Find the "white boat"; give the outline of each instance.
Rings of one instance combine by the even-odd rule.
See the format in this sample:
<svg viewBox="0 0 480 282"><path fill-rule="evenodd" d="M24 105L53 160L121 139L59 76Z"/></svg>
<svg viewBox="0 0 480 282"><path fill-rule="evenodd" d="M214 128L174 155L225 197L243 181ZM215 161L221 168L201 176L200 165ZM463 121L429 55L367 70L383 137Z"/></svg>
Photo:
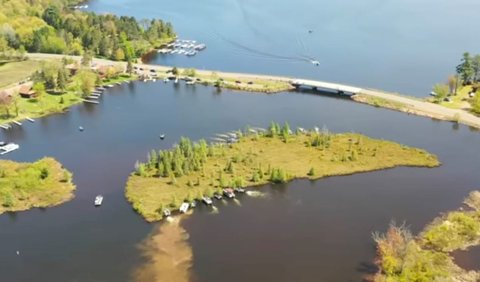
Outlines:
<svg viewBox="0 0 480 282"><path fill-rule="evenodd" d="M221 194L219 193L215 193L214 196L215 199L220 200L223 198Z"/></svg>
<svg viewBox="0 0 480 282"><path fill-rule="evenodd" d="M246 192L245 189L244 189L240 187L239 188L235 188L234 191L238 193L245 193Z"/></svg>
<svg viewBox="0 0 480 282"><path fill-rule="evenodd" d="M175 78L175 79L174 83L177 84L178 84L179 81L178 78Z"/></svg>
<svg viewBox="0 0 480 282"><path fill-rule="evenodd" d="M19 149L19 145L14 143L8 143L8 144L1 146L0 147L0 155L3 155L13 151Z"/></svg>
<svg viewBox="0 0 480 282"><path fill-rule="evenodd" d="M171 215L171 211L169 209L165 209L163 210L163 214L165 217L169 217Z"/></svg>
<svg viewBox="0 0 480 282"><path fill-rule="evenodd" d="M97 195L94 201L94 205L97 206L101 206L103 201L103 196L101 195Z"/></svg>
<svg viewBox="0 0 480 282"><path fill-rule="evenodd" d="M188 211L189 207L189 203L183 202L179 209L179 211L182 213L186 213Z"/></svg>
<svg viewBox="0 0 480 282"><path fill-rule="evenodd" d="M163 83L166 83L170 80L167 78L166 77L163 81L165 82Z"/></svg>
<svg viewBox="0 0 480 282"><path fill-rule="evenodd" d="M187 81L186 84L189 85L194 85L195 83L195 81L189 80L191 81Z"/></svg>
<svg viewBox="0 0 480 282"><path fill-rule="evenodd" d="M233 189L229 188L225 189L223 191L224 196L230 199L235 198L235 194Z"/></svg>
<svg viewBox="0 0 480 282"><path fill-rule="evenodd" d="M202 196L202 201L207 205L212 205L213 203L213 201L211 200L212 199L206 196L204 196L203 198Z"/></svg>
<svg viewBox="0 0 480 282"><path fill-rule="evenodd" d="M165 139L165 134L162 134L159 136L161 140Z"/></svg>

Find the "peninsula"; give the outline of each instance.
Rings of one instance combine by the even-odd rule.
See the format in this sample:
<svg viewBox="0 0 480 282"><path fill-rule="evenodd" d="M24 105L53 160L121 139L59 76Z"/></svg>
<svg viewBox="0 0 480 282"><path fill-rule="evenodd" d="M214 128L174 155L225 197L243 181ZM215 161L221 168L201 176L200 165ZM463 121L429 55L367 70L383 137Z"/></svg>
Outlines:
<svg viewBox="0 0 480 282"><path fill-rule="evenodd" d="M200 200L204 196L210 197L215 193L221 193L223 188L231 187L236 188L261 185L268 183L284 183L296 178L316 179L329 176L342 175L391 168L399 166L434 167L440 165L437 157L423 150L405 146L389 141L373 139L363 135L354 133L334 134L324 130L307 131L299 128L294 134L286 123L283 127L273 123L267 131L247 130L235 133L235 140L230 144L208 144L204 140L194 143L188 139L182 138L177 146L168 151L150 152L146 163L137 163L134 171L127 181L126 197L132 204L134 209L150 222L161 220L164 209L177 210L184 201Z"/></svg>
<svg viewBox="0 0 480 282"><path fill-rule="evenodd" d="M4 212L11 212L27 210L33 208L44 208L58 205L72 199L75 187L72 181L72 174L67 170L57 161L52 158L44 158L33 163L22 163L6 160L0 160L0 215Z"/></svg>

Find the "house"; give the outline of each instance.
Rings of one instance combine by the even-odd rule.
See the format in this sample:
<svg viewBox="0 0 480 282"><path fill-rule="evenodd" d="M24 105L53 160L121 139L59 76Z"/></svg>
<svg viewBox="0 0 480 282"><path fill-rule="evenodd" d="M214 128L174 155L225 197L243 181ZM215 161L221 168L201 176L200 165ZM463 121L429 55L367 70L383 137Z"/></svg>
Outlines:
<svg viewBox="0 0 480 282"><path fill-rule="evenodd" d="M35 98L37 96L35 91L30 87L32 86L24 85L22 86L21 86L19 90L19 94L22 98L26 98L30 99L31 98Z"/></svg>

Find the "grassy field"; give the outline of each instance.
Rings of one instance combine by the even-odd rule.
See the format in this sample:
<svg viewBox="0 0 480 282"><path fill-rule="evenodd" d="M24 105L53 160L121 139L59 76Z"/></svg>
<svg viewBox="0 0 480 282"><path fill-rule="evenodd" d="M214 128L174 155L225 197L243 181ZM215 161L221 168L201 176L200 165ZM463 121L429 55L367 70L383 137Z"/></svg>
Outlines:
<svg viewBox="0 0 480 282"><path fill-rule="evenodd" d="M51 158L45 158L33 163L21 163L5 160L0 160L0 214L9 211L22 211L37 207L49 207L61 204L73 198L73 191L75 187L72 182L72 174L67 170L58 162Z"/></svg>
<svg viewBox="0 0 480 282"><path fill-rule="evenodd" d="M7 64L0 64L0 89L19 82L19 81L23 80L28 77L33 73L40 68L40 62L31 60L26 60L26 61L6 63Z"/></svg>
<svg viewBox="0 0 480 282"><path fill-rule="evenodd" d="M162 218L161 211L165 208L176 210L184 200L200 199L204 195L210 196L214 192L219 192L224 187L261 185L272 181L276 171L280 171L285 181L297 178L305 178L316 179L328 176L344 175L402 166L434 167L440 164L436 157L422 150L408 147L392 142L381 140L377 140L358 134L297 133L287 136L288 143L284 141L284 137L277 136L271 137L260 135L242 137L239 142L230 146L213 146L209 149L210 155L197 170L177 178L167 177L160 177L155 169L148 170L141 176L134 172L129 178L126 189L126 197L133 205L134 209L138 212L148 221L156 221Z"/></svg>

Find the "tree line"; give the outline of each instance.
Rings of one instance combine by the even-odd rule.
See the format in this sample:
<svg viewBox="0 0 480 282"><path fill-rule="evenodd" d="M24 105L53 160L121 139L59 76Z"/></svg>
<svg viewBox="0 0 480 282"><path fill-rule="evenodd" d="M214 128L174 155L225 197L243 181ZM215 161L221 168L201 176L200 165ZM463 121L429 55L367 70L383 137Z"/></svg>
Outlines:
<svg viewBox="0 0 480 282"><path fill-rule="evenodd" d="M110 15L112 14L99 15L95 13L73 10L68 6L73 0L1 0L0 5L0 53L5 54L14 50L21 51L75 55L82 55L85 51L95 56L121 61L131 61L143 55L155 47L159 46L175 37L172 25L159 19L145 20L138 20L133 17Z"/></svg>

